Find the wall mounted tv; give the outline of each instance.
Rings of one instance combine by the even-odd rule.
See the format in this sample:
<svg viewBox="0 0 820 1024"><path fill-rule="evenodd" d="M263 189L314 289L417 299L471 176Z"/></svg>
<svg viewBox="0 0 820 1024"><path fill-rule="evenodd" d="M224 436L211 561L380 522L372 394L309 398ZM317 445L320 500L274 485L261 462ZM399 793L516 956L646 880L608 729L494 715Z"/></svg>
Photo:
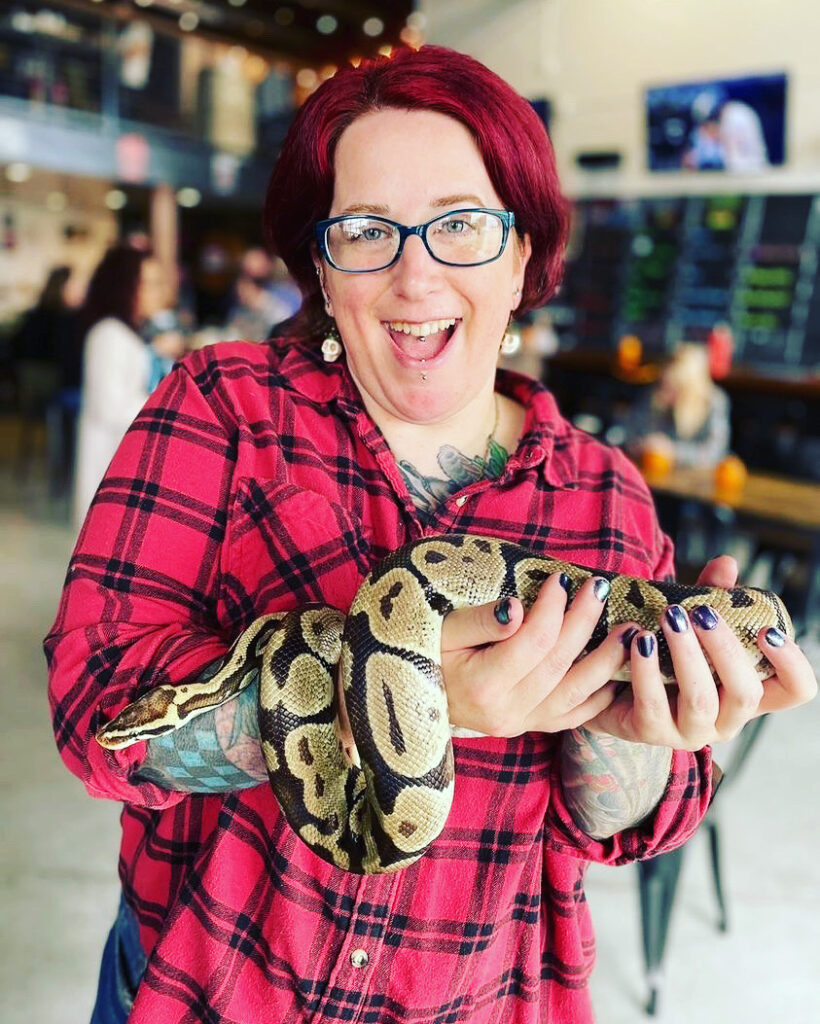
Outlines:
<svg viewBox="0 0 820 1024"><path fill-rule="evenodd" d="M648 161L650 171L726 171L738 173L758 172L768 167L783 164L785 157L785 122L787 79L785 74L772 74L653 87L646 90Z"/></svg>

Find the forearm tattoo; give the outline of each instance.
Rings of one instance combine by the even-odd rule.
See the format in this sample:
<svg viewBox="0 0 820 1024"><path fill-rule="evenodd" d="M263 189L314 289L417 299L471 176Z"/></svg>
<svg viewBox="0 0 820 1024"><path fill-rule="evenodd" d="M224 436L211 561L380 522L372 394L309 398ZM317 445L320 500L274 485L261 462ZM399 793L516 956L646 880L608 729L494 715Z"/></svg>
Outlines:
<svg viewBox="0 0 820 1024"><path fill-rule="evenodd" d="M166 789L194 793L215 793L249 788L266 782L268 777L261 749L257 707L258 695L258 679L235 698L220 707L202 714L178 730L149 741L147 755L137 774L138 781L150 781ZM222 666L219 662L208 675L212 675Z"/></svg>
<svg viewBox="0 0 820 1024"><path fill-rule="evenodd" d="M671 765L672 749L625 741L612 736L596 734L580 728L565 733L562 742L562 783L567 804L575 824L594 839L605 839L625 829L637 825L653 811L666 787Z"/></svg>

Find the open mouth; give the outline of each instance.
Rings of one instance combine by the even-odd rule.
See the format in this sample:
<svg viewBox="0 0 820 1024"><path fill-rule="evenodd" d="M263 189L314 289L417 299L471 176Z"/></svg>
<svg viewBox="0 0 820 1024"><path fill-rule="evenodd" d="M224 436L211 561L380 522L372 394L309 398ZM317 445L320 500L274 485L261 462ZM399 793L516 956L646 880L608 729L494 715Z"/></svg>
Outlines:
<svg viewBox="0 0 820 1024"><path fill-rule="evenodd" d="M384 326L390 336L394 346L406 364L413 365L423 362L428 363L441 355L454 335L461 321L456 318L447 318L423 322L393 321L384 322Z"/></svg>

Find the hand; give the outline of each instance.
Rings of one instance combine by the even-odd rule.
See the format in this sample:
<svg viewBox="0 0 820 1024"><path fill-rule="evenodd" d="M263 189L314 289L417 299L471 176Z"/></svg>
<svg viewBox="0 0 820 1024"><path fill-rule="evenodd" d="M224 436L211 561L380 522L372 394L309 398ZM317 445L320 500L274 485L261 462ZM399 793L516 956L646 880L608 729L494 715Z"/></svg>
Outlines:
<svg viewBox="0 0 820 1024"><path fill-rule="evenodd" d="M771 642L771 631L761 630L756 642L777 672L761 682L738 638L714 612L714 626L708 616L699 623L686 617L684 632L677 633L665 616L662 625L675 668L677 687L666 688L658 670L657 649L641 654L641 638L651 634L639 633L631 642L632 685L586 726L631 741L697 751L709 743L726 741L736 736L748 721L765 713L796 707L814 698L818 685L810 664L795 643L787 639L780 645ZM736 585L737 563L730 556L722 556L709 562L697 580L701 584L726 588ZM706 655L715 667L717 682L713 678Z"/></svg>
<svg viewBox="0 0 820 1024"><path fill-rule="evenodd" d="M500 617L506 609L509 621L499 621L496 611L503 602L452 611L444 621L442 636L442 662L451 723L494 736L514 736L526 731L554 732L582 725L613 702L617 684L610 681L627 658L621 639L629 626L625 625L612 632L597 649L580 658L602 613L605 597L596 596L596 579L585 581L567 610L567 594L557 573L548 578L526 615L521 601L509 597Z"/></svg>

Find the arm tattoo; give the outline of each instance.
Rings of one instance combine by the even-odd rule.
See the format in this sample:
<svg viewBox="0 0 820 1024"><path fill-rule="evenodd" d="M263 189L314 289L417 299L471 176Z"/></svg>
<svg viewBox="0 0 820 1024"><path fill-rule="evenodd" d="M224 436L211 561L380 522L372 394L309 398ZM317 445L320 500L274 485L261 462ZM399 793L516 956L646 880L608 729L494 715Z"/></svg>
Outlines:
<svg viewBox="0 0 820 1024"><path fill-rule="evenodd" d="M239 695L220 707L202 714L178 730L149 741L147 755L137 774L138 781L150 781L166 789L192 793L216 793L248 788L267 782L268 776L261 748L257 706L259 681L255 681ZM221 662L214 666L214 671L221 667Z"/></svg>
<svg viewBox="0 0 820 1024"><path fill-rule="evenodd" d="M561 759L562 783L568 808L576 825L592 838L606 839L625 829L637 825L653 811L666 788L671 764L671 748L629 742L607 735L594 734L581 728L565 733L562 742Z"/></svg>

